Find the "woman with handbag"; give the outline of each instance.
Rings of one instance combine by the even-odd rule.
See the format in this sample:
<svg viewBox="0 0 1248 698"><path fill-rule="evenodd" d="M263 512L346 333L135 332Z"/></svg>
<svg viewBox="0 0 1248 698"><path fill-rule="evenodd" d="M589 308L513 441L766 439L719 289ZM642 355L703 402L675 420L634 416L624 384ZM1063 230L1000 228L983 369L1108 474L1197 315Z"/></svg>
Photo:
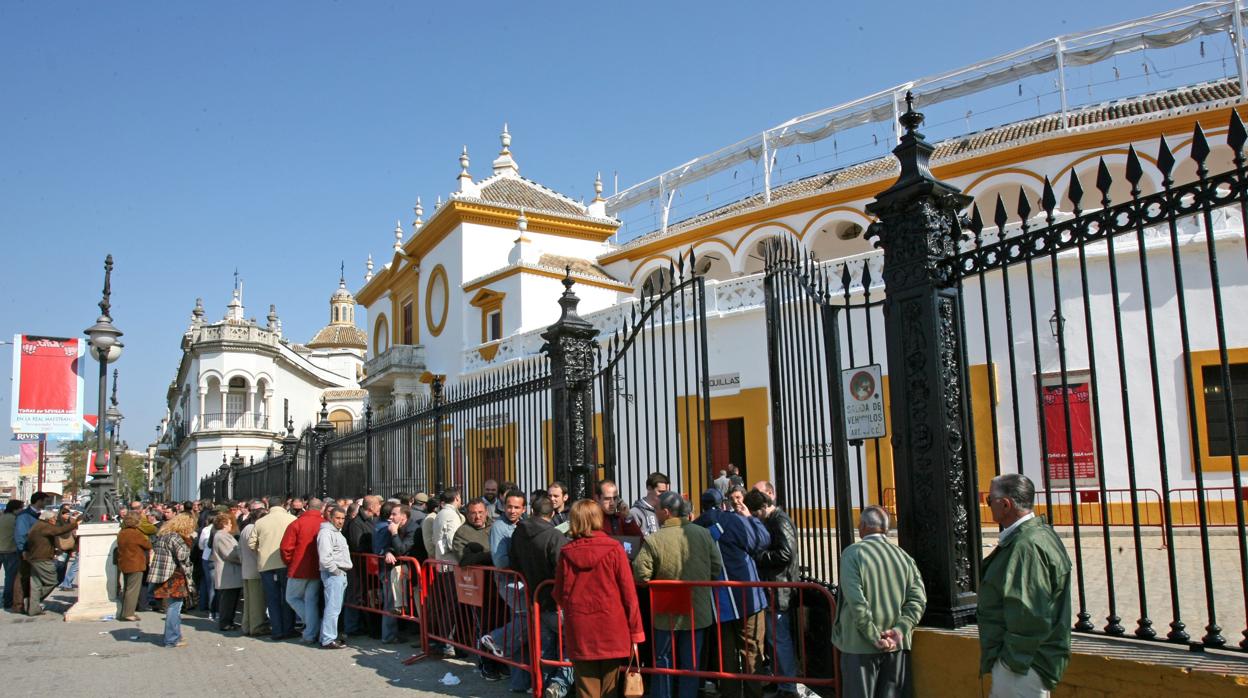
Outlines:
<svg viewBox="0 0 1248 698"><path fill-rule="evenodd" d="M621 665L629 660L630 669L637 661L637 645L645 640L630 562L621 544L603 532L603 512L599 504L591 500L581 500L572 505L569 521L569 535L572 540L561 548L556 569L554 595L556 601L563 611L566 634L563 647L573 664L576 695L580 698L612 697L640 694L640 675L631 671L620 681Z"/></svg>
<svg viewBox="0 0 1248 698"><path fill-rule="evenodd" d="M237 530L237 520L233 514L227 511L217 514L213 522L210 546L212 551L213 586L217 595L218 621L218 629L223 632L238 630L240 626L234 622L243 584L241 560L238 549Z"/></svg>
<svg viewBox="0 0 1248 698"><path fill-rule="evenodd" d="M164 633L164 643L166 647L182 647L187 644L182 637L180 615L184 601L193 594L191 548L195 540L195 520L188 514L179 514L161 527L155 544L152 564L148 572L147 581L158 585L153 594L157 599L168 599Z"/></svg>
<svg viewBox="0 0 1248 698"><path fill-rule="evenodd" d="M152 547L151 540L138 529L142 518L137 512L129 512L122 519L122 528L117 537L116 552L118 570L123 577L123 602L121 620L134 622L139 620L136 614L142 588L144 572L147 568L148 554Z"/></svg>

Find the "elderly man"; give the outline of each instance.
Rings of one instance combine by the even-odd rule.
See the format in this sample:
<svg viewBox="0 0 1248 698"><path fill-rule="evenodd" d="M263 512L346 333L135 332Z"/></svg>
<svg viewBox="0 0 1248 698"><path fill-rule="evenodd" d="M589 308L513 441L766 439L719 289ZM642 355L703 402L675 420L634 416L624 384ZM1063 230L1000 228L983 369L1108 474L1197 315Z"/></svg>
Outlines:
<svg viewBox="0 0 1248 698"><path fill-rule="evenodd" d="M1030 479L1021 474L1005 474L992 479L988 502L994 520L1001 528L998 545L983 562L978 601L979 636L981 649L980 674L992 673L992 697L1046 697L1060 681L1069 662L1071 649L1071 564L1064 545L1049 525L1032 512L1036 490Z"/></svg>
<svg viewBox="0 0 1248 698"><path fill-rule="evenodd" d="M502 517L504 502L499 498L500 492L499 485L497 481L493 479L488 479L483 483L482 498L486 504L487 512L493 520Z"/></svg>
<svg viewBox="0 0 1248 698"><path fill-rule="evenodd" d="M40 512L39 520L29 529L25 542L25 551L26 559L30 566L30 595L28 599L27 615L34 616L44 613L42 602L57 585L57 575L54 557L58 553L54 541L55 537L75 530L79 526L78 513L74 512L70 521L59 525L55 523L57 509L47 508Z"/></svg>
<svg viewBox="0 0 1248 698"><path fill-rule="evenodd" d="M490 548L490 530L493 522L487 503L482 497L469 502L467 506L466 522L456 530L451 551L461 566L490 566L492 562Z"/></svg>
<svg viewBox="0 0 1248 698"><path fill-rule="evenodd" d="M658 499L655 515L658 520L658 530L646 537L633 564L634 577L639 584L655 580L709 581L718 579L723 571L723 563L716 543L707 529L689 523L686 518L689 512L689 504L677 492L664 492ZM716 620L711 588L699 587L680 591L692 593L692 615L678 611L654 613L654 644L657 667L693 670L697 668L694 655L694 645L701 647L705 628ZM681 698L695 698L699 682L696 677L682 675L676 681L676 695ZM672 694L672 681L669 675L654 675L652 685L652 698L669 698ZM664 606L670 593L652 590L652 602L656 610Z"/></svg>
<svg viewBox="0 0 1248 698"><path fill-rule="evenodd" d="M919 622L926 605L925 589L916 564L907 553L886 538L889 526L888 513L881 507L873 505L862 509L859 526L860 540L844 550L841 557L840 574L841 600L832 634L832 641L841 651L842 695L859 698L904 695L912 629Z"/></svg>

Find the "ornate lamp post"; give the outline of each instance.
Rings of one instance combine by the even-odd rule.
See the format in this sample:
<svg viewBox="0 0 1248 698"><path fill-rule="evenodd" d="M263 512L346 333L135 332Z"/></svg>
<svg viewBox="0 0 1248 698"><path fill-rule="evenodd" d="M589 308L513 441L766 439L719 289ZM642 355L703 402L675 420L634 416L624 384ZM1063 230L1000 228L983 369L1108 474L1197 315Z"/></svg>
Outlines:
<svg viewBox="0 0 1248 698"><path fill-rule="evenodd" d="M113 325L110 313L111 279L113 260L111 254L105 259L105 278L102 298L98 305L101 313L94 325L84 331L88 338L92 355L99 363L98 421L96 431L96 447L97 461L109 447L105 427L106 417L107 365L120 359L124 344L119 340L123 333ZM113 517L117 512L115 497L115 484L113 476L113 459L111 453L101 474L94 475L90 484L91 498L86 510L86 520L99 521ZM121 415L117 411L118 421Z"/></svg>

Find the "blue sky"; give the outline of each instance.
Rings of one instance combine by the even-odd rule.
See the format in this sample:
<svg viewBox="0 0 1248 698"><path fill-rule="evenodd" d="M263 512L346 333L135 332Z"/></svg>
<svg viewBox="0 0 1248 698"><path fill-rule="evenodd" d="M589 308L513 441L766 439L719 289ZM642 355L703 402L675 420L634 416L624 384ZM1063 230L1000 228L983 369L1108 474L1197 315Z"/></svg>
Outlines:
<svg viewBox="0 0 1248 698"><path fill-rule="evenodd" d="M397 217L407 226L417 194L430 211L435 197L453 190L461 145L469 146L474 176L487 174L503 121L510 122L514 153L525 175L577 198L591 196L594 172L618 172L621 188L794 116L1042 40L1180 6L1160 1L1005 3L687 3L147 2L6 2L0 4L0 232L8 262L0 283L0 334L76 335L94 321L106 252L115 255L114 317L128 347L119 365L123 434L133 446L148 443L164 410L164 393L180 358L179 342L196 297L202 295L210 318L223 315L236 267L244 280L248 314L261 319L275 302L289 338L306 342L325 322L341 259L346 261L349 286L360 287L367 253L383 259ZM0 417L9 433L11 346L0 346ZM88 369L88 412L94 412L95 365ZM17 445L3 440L0 453L15 453Z"/></svg>

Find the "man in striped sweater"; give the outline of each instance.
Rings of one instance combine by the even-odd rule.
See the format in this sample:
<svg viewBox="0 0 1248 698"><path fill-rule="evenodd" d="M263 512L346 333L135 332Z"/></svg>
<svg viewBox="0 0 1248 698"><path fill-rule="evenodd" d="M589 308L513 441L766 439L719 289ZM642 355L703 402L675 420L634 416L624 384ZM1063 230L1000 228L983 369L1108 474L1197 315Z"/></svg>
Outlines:
<svg viewBox="0 0 1248 698"><path fill-rule="evenodd" d="M925 588L916 564L906 552L888 540L889 516L881 506L868 506L861 511L859 527L860 541L850 546L842 553L840 569L840 599L832 636L833 643L841 650L842 697L880 698L903 695L908 678L908 662L912 629L919 622L926 605Z"/></svg>

